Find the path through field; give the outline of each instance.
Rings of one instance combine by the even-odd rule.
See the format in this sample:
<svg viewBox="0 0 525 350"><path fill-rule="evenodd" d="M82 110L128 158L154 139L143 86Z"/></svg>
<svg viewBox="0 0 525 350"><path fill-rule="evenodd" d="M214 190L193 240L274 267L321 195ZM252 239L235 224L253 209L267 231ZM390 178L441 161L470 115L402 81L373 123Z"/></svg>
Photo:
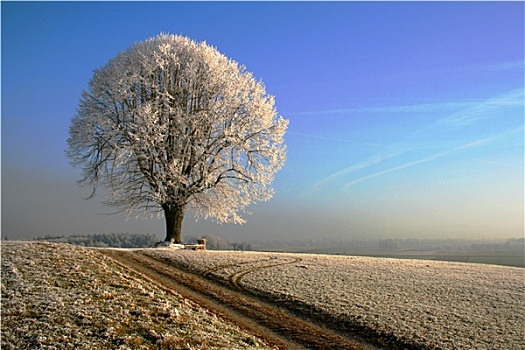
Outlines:
<svg viewBox="0 0 525 350"><path fill-rule="evenodd" d="M336 347L340 349L371 349L382 348L376 340L367 339L361 334L348 332L344 335L327 327L323 327L309 321L304 317L300 317L281 307L253 295L239 283L243 276L254 271L299 262L301 258L284 259L266 258L254 261L216 266L204 273L208 278L185 271L162 259L156 259L138 252L118 250L104 250L103 253L142 274L167 289L173 289L184 296L197 302L208 309L221 315L221 317L239 326L269 343L284 349L328 349ZM229 287L215 282L209 278L214 271L223 270L230 268L235 270L227 276Z"/></svg>
<svg viewBox="0 0 525 350"><path fill-rule="evenodd" d="M72 349L79 350L106 349L135 350L186 349L191 350L212 349L278 349L246 331L226 321L213 312L174 291L159 287L158 283L104 255L97 249L88 249L72 245L41 242L24 242L10 241L1 243L1 333L0 349L5 350L34 349Z"/></svg>
<svg viewBox="0 0 525 350"><path fill-rule="evenodd" d="M525 269L502 266L433 261L301 254L250 252L178 251L157 249L141 251L146 255L180 270L186 271L255 298L267 305L281 307L296 317L320 325L330 333L345 337L351 341L358 339L378 348L429 349L525 349ZM331 348L343 348L334 340L327 340L324 344L331 344ZM293 332L288 337L300 343L302 334L294 339ZM305 341L304 346L316 348Z"/></svg>
<svg viewBox="0 0 525 350"><path fill-rule="evenodd" d="M465 349L506 350L525 349L525 269L501 266L431 261L282 253L175 250L171 249L100 249L42 242L1 242L1 349L37 348L48 349L179 349L382 349L461 350Z"/></svg>

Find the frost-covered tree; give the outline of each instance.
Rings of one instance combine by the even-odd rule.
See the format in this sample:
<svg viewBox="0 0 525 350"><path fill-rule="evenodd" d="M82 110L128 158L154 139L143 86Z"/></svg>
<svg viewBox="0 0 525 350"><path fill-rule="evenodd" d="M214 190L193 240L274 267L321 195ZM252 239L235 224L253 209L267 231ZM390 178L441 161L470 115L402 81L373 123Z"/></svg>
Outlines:
<svg viewBox="0 0 525 350"><path fill-rule="evenodd" d="M269 200L273 194L271 186L275 173L284 165L286 151L283 138L289 121L277 115L273 97L267 94L264 85L238 64L205 43L199 43L182 36L162 34L131 46L95 71L87 91L83 92L76 116L71 121L67 153L73 165L80 167L84 173L80 183L91 188L93 197L99 184L108 189L105 204L116 207L131 214L163 213L166 221L166 241L181 242L182 221L186 210L192 210L196 217L210 218L222 223L226 222L245 223L241 215L251 203Z"/></svg>

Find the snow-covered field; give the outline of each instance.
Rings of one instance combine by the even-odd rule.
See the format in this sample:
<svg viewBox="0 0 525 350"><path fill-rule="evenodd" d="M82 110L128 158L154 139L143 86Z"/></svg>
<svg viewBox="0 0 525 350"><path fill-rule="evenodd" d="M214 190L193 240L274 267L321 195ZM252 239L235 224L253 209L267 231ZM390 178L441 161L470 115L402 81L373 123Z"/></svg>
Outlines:
<svg viewBox="0 0 525 350"><path fill-rule="evenodd" d="M168 260L175 264L203 275L212 275L234 285L284 301L306 305L328 313L337 319L371 328L380 333L393 336L402 341L423 346L430 349L525 349L525 269L500 266L429 261L280 253L191 251L158 249L146 251L150 255Z"/></svg>
<svg viewBox="0 0 525 350"><path fill-rule="evenodd" d="M52 244L40 242L1 242L1 349L207 349L237 349L270 348L256 338L234 326L228 324L181 296L168 293L137 275L125 270L111 260L95 250L60 244Z"/></svg>
<svg viewBox="0 0 525 350"><path fill-rule="evenodd" d="M366 327L406 342L433 349L525 349L525 269L499 266L428 261L279 253L192 251L165 249L147 249L146 254L165 259L194 272L221 279L230 284L292 304L301 304L329 314L336 319ZM2 242L1 349L41 348L46 349L138 349L161 348L216 349L269 348L256 338L225 322L183 297L166 292L147 280L124 269L97 251L68 245L31 242Z"/></svg>

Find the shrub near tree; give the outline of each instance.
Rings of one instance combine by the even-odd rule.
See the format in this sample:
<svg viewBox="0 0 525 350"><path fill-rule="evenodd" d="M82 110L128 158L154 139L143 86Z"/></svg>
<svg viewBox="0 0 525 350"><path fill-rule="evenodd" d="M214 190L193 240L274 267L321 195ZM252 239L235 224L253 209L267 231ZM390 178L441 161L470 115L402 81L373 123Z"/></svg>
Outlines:
<svg viewBox="0 0 525 350"><path fill-rule="evenodd" d="M244 223L243 212L253 202L269 200L273 194L271 186L275 173L284 165L285 157L284 137L288 121L277 115L273 97L267 94L265 87L241 66L205 43L198 43L182 36L162 34L132 46L95 71L87 91L83 91L77 115L72 119L67 153L73 164L81 168L83 177L79 183L91 187L93 196L100 184L107 189L106 204L134 214L163 213L166 221L166 241L181 243L182 223L186 210L191 209L197 217L210 218L220 222Z"/></svg>

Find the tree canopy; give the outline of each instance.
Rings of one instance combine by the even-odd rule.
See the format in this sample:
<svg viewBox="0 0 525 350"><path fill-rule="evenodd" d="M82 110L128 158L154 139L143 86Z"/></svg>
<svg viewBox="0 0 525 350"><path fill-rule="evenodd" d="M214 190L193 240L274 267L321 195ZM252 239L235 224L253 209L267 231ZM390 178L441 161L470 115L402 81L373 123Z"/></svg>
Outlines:
<svg viewBox="0 0 525 350"><path fill-rule="evenodd" d="M81 184L91 187L93 196L100 184L107 189L106 204L134 214L163 212L166 219L167 230L166 239L181 243L182 220L187 209L191 209L197 217L210 218L220 222L244 223L242 214L251 203L269 200L273 194L272 184L275 173L284 165L286 153L284 135L289 121L277 115L273 96L267 93L262 82L258 81L245 68L205 43L199 43L182 36L163 34L135 44L95 71L87 90L83 91L76 116L72 119L67 153L73 165L82 168Z"/></svg>

